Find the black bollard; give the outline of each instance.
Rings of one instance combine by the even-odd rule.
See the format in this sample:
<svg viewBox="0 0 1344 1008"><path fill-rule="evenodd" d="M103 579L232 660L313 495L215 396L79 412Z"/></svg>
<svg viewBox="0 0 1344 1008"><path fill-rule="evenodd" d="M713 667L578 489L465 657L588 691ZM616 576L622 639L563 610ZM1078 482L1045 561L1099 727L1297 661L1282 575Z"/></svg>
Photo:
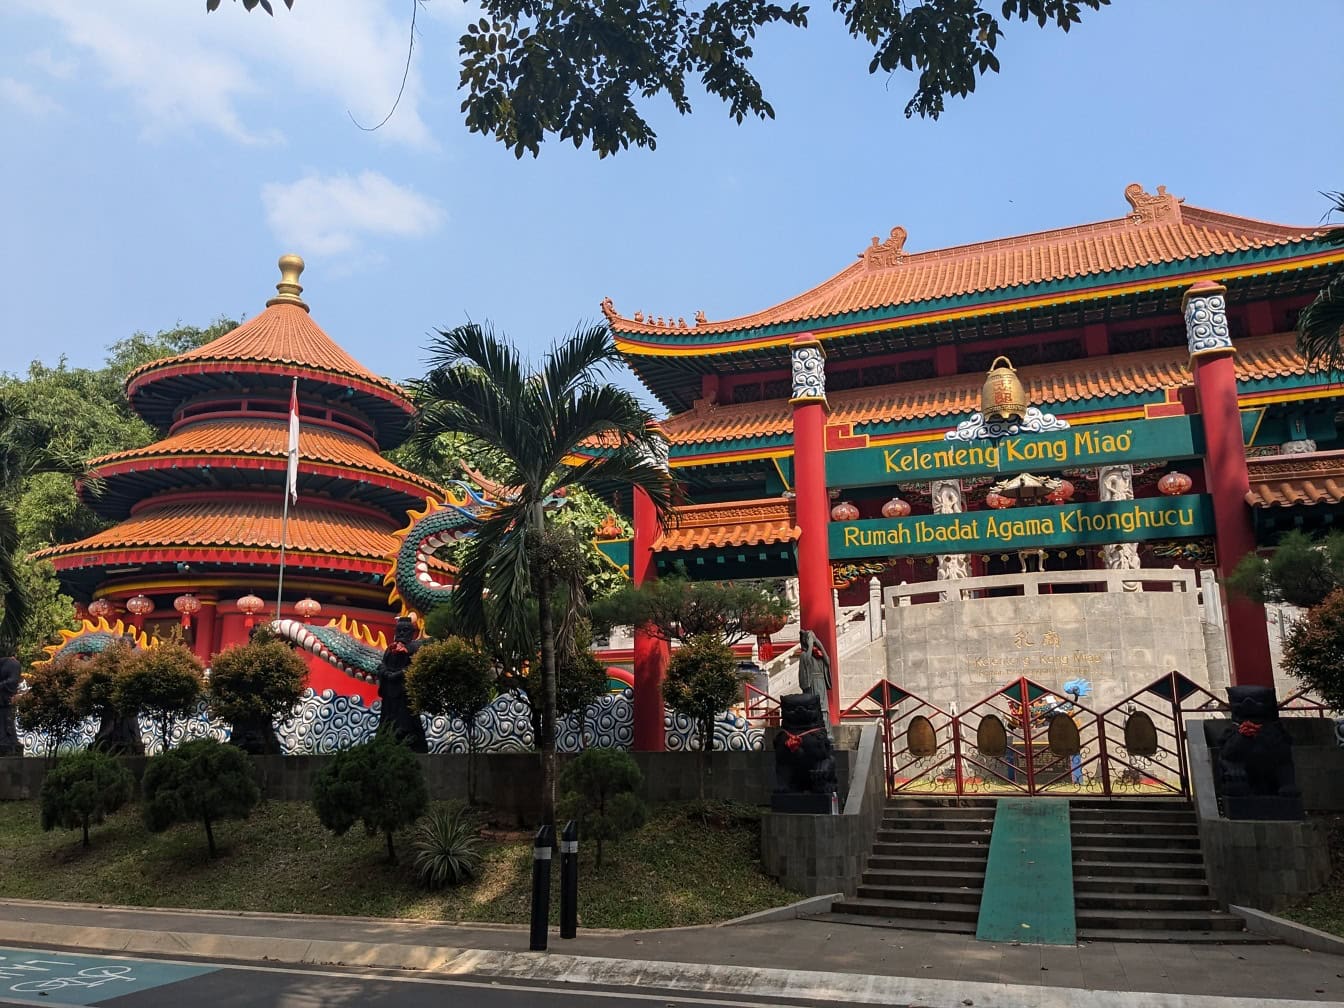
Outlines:
<svg viewBox="0 0 1344 1008"><path fill-rule="evenodd" d="M554 834L554 826L544 825L539 829L534 842L533 880L529 947L531 951L543 951L547 950L552 853Z"/></svg>
<svg viewBox="0 0 1344 1008"><path fill-rule="evenodd" d="M578 876L578 827L576 821L570 820L562 831L560 847L561 853L560 935L561 939L572 939L576 937L577 924Z"/></svg>

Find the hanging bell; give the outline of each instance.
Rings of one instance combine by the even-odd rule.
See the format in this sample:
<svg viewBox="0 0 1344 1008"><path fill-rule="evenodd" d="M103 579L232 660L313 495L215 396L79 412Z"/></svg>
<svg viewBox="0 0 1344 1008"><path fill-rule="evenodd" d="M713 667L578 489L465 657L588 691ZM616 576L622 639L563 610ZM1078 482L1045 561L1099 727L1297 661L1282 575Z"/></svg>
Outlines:
<svg viewBox="0 0 1344 1008"><path fill-rule="evenodd" d="M1017 422L1023 420L1028 406L1025 391L1007 356L999 356L993 361L982 390L981 412L985 420L998 420L1004 422Z"/></svg>

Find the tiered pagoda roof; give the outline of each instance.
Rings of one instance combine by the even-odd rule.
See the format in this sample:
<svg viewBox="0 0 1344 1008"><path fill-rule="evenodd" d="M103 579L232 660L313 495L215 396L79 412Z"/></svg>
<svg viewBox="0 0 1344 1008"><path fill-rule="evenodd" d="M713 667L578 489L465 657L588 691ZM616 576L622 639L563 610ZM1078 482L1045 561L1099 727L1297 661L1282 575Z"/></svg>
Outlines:
<svg viewBox="0 0 1344 1008"><path fill-rule="evenodd" d="M286 538L286 567L333 583L375 585L389 569L406 513L443 489L380 456L378 449L400 443L416 410L397 384L369 372L331 340L310 317L298 283L303 261L283 256L278 292L260 315L201 348L141 366L127 378L131 406L166 436L151 445L94 459L79 493L96 512L118 524L81 541L42 550L38 555L51 560L68 589L82 597L101 592L111 576L131 574L141 581L189 569L195 578L237 578L241 590L264 587L280 558L291 382L297 377L300 419L298 503L290 509Z"/></svg>

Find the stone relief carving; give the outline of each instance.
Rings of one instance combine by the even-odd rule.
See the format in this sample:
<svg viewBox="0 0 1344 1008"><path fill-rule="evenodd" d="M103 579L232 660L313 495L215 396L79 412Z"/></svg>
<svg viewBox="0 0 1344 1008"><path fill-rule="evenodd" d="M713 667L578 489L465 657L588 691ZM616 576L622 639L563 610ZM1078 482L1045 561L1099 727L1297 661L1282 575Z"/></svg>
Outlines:
<svg viewBox="0 0 1344 1008"><path fill-rule="evenodd" d="M1226 302L1223 292L1219 290L1205 294L1197 294L1188 296L1184 313L1189 351L1191 355L1232 348L1232 341L1226 313Z"/></svg>
<svg viewBox="0 0 1344 1008"><path fill-rule="evenodd" d="M957 480L933 480L930 487L932 508L935 514L959 514L964 512L964 497L961 485ZM937 567L937 580L944 581L965 579L971 577L970 558L965 554L947 554L938 556Z"/></svg>
<svg viewBox="0 0 1344 1008"><path fill-rule="evenodd" d="M824 356L820 347L815 345L794 346L792 353L792 398L796 400L824 400L826 394Z"/></svg>

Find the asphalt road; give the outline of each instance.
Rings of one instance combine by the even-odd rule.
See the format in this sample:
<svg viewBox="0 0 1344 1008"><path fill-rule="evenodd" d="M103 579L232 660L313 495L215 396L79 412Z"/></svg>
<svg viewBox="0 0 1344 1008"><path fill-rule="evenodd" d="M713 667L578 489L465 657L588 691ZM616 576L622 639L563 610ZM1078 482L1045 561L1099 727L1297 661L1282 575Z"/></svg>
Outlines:
<svg viewBox="0 0 1344 1008"><path fill-rule="evenodd" d="M765 1001L594 987L530 985L485 979L440 979L423 975L372 970L289 967L85 955L65 950L0 948L0 1006L104 1006L108 1008L313 1008L476 1008L578 1008L589 1005L599 1008L768 1008Z"/></svg>

